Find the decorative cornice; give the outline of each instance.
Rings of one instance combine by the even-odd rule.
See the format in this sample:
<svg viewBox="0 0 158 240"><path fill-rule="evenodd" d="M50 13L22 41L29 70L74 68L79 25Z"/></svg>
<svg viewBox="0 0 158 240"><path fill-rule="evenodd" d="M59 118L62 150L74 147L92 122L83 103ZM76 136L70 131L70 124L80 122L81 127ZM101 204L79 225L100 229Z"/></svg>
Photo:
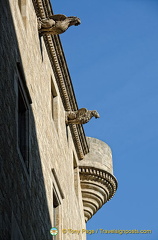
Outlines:
<svg viewBox="0 0 158 240"><path fill-rule="evenodd" d="M46 18L45 10L44 9L44 5L42 0L32 0L34 5L35 10L37 17Z"/></svg>
<svg viewBox="0 0 158 240"><path fill-rule="evenodd" d="M54 72L55 76L59 89L61 97L65 110L66 111L76 111L78 110L78 106L76 100L71 79L64 54L59 36L57 35L51 36L53 35L44 35L43 37L51 64ZM89 151L84 131L82 125L77 126L73 124L70 127L75 146L79 159L83 159L84 155L88 153ZM35 10L37 17L44 18L48 17L53 14L52 8L49 0L33 0L33 2Z"/></svg>
<svg viewBox="0 0 158 240"><path fill-rule="evenodd" d="M92 167L86 166L79 166L80 179L81 183L82 197L84 210L85 220L87 222L102 206L104 204L111 199L114 195L117 189L117 181L115 177L107 171Z"/></svg>

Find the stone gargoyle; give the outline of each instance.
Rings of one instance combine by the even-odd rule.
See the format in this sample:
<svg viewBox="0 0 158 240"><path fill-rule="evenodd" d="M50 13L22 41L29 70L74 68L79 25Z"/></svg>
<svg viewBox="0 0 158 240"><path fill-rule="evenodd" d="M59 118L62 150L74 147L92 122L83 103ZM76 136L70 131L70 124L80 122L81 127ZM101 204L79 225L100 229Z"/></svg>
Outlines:
<svg viewBox="0 0 158 240"><path fill-rule="evenodd" d="M69 27L73 25L77 26L77 25L81 24L81 22L79 18L74 16L67 17L67 16L61 14L57 14L44 19L38 18L38 28L39 32L41 35L46 34L50 34L54 35L57 34L61 34L65 32Z"/></svg>
<svg viewBox="0 0 158 240"><path fill-rule="evenodd" d="M95 110L87 110L86 108L82 108L76 111L67 111L66 114L66 124L84 124L88 122L89 122L92 117L98 118L100 117L98 112Z"/></svg>

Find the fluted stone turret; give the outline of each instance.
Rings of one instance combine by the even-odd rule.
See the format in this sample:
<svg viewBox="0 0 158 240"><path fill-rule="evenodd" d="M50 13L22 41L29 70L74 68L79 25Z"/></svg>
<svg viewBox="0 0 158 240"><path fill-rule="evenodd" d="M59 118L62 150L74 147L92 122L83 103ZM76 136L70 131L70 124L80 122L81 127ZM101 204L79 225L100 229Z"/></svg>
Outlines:
<svg viewBox="0 0 158 240"><path fill-rule="evenodd" d="M80 166L79 166L81 186L84 211L85 219L86 222L108 201L112 198L116 191L117 187L117 181L113 174L112 153L110 147L104 142L94 138L86 137L88 142L90 151L85 157L84 160L80 161Z"/></svg>

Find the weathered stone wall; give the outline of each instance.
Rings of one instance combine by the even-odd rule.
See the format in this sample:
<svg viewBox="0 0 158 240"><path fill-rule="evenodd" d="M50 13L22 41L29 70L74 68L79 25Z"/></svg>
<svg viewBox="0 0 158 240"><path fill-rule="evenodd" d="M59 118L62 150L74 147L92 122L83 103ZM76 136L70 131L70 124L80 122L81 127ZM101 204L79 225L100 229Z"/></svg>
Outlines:
<svg viewBox="0 0 158 240"><path fill-rule="evenodd" d="M74 145L69 128L65 124L65 114L53 71L48 57L43 38L39 38L37 27L37 18L31 1L17 0L1 0L0 13L1 19L0 24L1 28L0 49L0 100L0 169L0 186L1 190L0 207L1 219L0 226L2 227L1 232L0 239L4 240L11 239L11 234L16 240L19 233L19 239L31 240L38 239L44 240L52 238L49 231L53 223L53 184L60 185L62 195L59 216L59 229L80 229L85 228L85 226L80 185L75 183L79 181L79 174L76 170L74 178L74 166L78 166L78 160ZM18 140L18 109L17 105L18 87L18 80L19 74L16 62L20 62L25 76L26 83L32 102L30 106L29 147L29 171L27 171L25 164L19 153ZM52 84L52 80L57 95L54 99L55 117L54 121L52 117L51 92ZM61 235L61 232L57 239L64 240L74 239L74 235L69 234ZM75 235L76 240L85 239L85 234L80 235ZM54 169L58 184L54 183L54 179L52 169ZM16 233L14 233L14 228L17 228Z"/></svg>

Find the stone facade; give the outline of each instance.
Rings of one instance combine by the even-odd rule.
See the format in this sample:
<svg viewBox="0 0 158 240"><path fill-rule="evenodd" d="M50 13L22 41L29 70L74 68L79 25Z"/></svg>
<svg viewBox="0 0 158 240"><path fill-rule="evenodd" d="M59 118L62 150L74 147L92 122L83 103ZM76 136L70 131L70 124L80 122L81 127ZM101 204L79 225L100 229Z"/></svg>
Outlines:
<svg viewBox="0 0 158 240"><path fill-rule="evenodd" d="M59 233L53 240L67 240L74 239L74 235L69 233L63 234L61 229L86 229L85 220L87 221L114 193L117 185L115 179L112 174L111 153L109 149L103 144L96 143L101 146L101 150L95 151L95 157L101 153L103 161L101 162L94 158L94 162L98 162L96 169L92 167L88 160L92 161L89 143L86 138L82 125L72 124L68 126L65 122L65 116L67 111L77 111L78 108L67 66L61 44L60 39L58 35L45 35L40 37L38 31L38 18L45 18L53 14L49 0L35 0L31 1L21 0L2 0L0 6L0 11L1 19L0 24L1 28L0 43L0 75L1 79L0 92L0 168L0 239L5 240L17 240L53 239L49 232L51 227L55 226L59 229ZM83 183L87 176L84 172L91 170L101 170L102 180L96 176L95 180L98 184L103 184L105 188L100 195L103 200L96 206L94 212L90 206L90 216L86 214L84 194L86 192ZM75 234L75 240L86 240L86 234ZM93 195L91 190L87 197ZM88 177L86 181L94 181ZM90 173L95 176L97 172ZM85 164L86 158L88 166ZM105 180L108 184L104 184ZM107 199L104 195L108 195ZM85 170L85 167L90 170Z"/></svg>

